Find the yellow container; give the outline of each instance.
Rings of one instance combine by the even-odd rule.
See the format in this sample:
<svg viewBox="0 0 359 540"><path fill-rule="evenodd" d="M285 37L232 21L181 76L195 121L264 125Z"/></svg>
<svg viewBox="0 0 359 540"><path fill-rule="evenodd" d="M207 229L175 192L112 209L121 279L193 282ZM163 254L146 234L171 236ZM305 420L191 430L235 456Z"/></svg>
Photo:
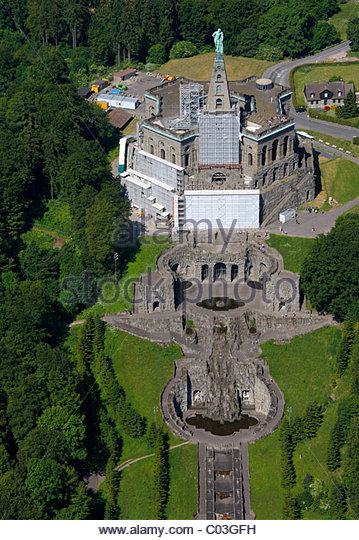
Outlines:
<svg viewBox="0 0 359 540"><path fill-rule="evenodd" d="M105 110L109 109L108 108L108 103L95 102L96 105Z"/></svg>

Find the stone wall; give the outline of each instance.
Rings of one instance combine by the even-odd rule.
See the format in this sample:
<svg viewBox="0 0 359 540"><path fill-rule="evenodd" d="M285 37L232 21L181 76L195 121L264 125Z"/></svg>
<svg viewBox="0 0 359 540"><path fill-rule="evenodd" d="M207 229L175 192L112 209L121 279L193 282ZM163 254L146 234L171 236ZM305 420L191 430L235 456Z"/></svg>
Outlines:
<svg viewBox="0 0 359 540"><path fill-rule="evenodd" d="M293 176L283 183L276 183L261 191L261 218L262 226L278 219L279 213L290 208L298 208L307 202L314 199L316 194L316 182L312 171L307 172L299 172L297 176Z"/></svg>

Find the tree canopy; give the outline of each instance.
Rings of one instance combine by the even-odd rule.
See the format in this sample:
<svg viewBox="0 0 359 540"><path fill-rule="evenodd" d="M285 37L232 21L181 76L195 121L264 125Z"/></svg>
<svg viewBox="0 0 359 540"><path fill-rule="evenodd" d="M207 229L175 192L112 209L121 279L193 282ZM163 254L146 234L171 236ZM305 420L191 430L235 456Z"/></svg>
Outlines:
<svg viewBox="0 0 359 540"><path fill-rule="evenodd" d="M304 262L301 273L303 288L314 308L321 312L326 311L332 313L340 319L344 318L351 309L358 309L359 281L359 215L349 214L339 217L335 226L327 235L318 235L312 250Z"/></svg>

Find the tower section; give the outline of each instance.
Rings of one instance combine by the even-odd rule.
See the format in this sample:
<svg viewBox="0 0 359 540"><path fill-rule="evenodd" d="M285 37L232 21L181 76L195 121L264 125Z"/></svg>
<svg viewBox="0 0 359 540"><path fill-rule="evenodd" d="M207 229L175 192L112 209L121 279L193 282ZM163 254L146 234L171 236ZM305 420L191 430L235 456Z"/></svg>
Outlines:
<svg viewBox="0 0 359 540"><path fill-rule="evenodd" d="M203 112L199 116L199 169L218 167L239 167L240 161L240 119L235 108L231 105L230 95L225 67L223 53L217 51L215 59L206 102Z"/></svg>

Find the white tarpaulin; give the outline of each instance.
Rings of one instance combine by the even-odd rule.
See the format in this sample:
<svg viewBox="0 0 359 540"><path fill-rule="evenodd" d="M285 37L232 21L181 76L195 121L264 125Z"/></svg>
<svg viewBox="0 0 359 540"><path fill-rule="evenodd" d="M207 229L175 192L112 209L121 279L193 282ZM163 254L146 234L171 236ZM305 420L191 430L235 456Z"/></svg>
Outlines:
<svg viewBox="0 0 359 540"><path fill-rule="evenodd" d="M186 228L207 228L210 226L214 229L221 227L225 229L234 228L259 228L259 208L260 194L259 190L205 190L201 191L184 191L184 220Z"/></svg>

